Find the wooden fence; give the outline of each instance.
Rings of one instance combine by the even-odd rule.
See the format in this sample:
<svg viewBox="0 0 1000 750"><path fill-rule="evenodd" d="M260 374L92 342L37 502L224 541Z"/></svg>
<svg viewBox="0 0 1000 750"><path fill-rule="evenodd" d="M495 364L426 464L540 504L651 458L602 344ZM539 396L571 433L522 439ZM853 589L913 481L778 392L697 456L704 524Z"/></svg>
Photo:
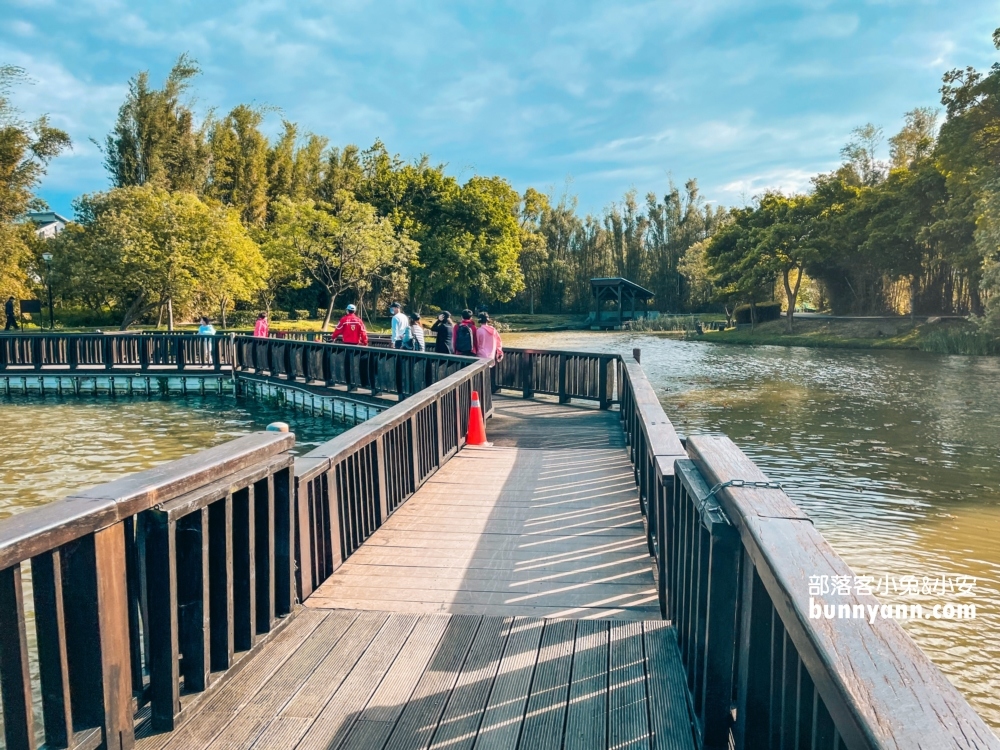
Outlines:
<svg viewBox="0 0 1000 750"><path fill-rule="evenodd" d="M372 395L394 394L402 398L414 394L460 370L473 362L473 358L340 344L320 343L288 339L237 336L234 340L237 372L265 374L292 381L315 382L330 386L344 386L349 390L370 389Z"/></svg>
<svg viewBox="0 0 1000 750"><path fill-rule="evenodd" d="M191 709L209 686L221 680L265 642L294 606L293 511L292 435L261 432L22 513L0 524L0 685L6 746L12 750L37 748L37 733L50 748L131 747L136 716L148 713L153 729L171 730L182 712ZM30 570L41 699L41 727L34 723L23 576Z"/></svg>
<svg viewBox="0 0 1000 750"><path fill-rule="evenodd" d="M504 358L495 366L494 379L495 387L517 391L525 398L531 398L537 393L557 396L560 403L566 403L573 399L598 402L601 409L608 409L616 399L616 377L619 355L504 348Z"/></svg>
<svg viewBox="0 0 1000 750"><path fill-rule="evenodd" d="M724 435L689 436L684 449L639 365L622 361L621 415L646 519L648 544L655 561L661 610L675 625L686 676L699 748L808 748L812 750L915 748L1000 748L999 740L955 688L894 620L866 617L878 601L872 595L814 596L815 603L845 607L855 616L847 619L814 618L810 610L810 583L814 576L848 576L853 582L853 573L783 490L767 486L767 476Z"/></svg>
<svg viewBox="0 0 1000 750"><path fill-rule="evenodd" d="M126 369L132 371L181 371L193 367L216 370L229 369L233 366L232 349L226 336L199 336L187 334L77 334L56 333L52 334L28 334L0 335L0 371L46 371L105 370Z"/></svg>

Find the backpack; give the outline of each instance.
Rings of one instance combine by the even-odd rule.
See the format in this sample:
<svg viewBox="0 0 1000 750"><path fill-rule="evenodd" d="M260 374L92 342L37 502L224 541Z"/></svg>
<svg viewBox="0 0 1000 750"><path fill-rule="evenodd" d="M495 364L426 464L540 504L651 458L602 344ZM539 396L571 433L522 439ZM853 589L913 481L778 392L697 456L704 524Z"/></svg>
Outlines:
<svg viewBox="0 0 1000 750"><path fill-rule="evenodd" d="M474 354L474 345L473 340L474 334L470 325L459 325L456 336L457 340L456 353L464 355L469 355Z"/></svg>

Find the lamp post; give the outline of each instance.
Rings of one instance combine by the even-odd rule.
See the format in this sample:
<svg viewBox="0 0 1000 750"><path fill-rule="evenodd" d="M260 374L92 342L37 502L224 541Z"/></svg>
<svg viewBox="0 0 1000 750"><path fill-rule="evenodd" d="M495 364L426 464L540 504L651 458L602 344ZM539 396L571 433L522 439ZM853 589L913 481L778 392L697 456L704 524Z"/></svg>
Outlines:
<svg viewBox="0 0 1000 750"><path fill-rule="evenodd" d="M51 262L54 256L50 253L46 252L41 255L46 264L46 276L48 299L50 326L50 330L54 330L54 322L53 305L51 279Z"/></svg>

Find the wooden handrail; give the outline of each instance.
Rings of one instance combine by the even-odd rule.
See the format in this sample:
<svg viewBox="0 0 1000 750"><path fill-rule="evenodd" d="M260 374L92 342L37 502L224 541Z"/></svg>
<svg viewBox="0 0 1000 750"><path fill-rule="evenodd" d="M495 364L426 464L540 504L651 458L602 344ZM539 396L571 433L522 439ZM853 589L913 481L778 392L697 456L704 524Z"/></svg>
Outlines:
<svg viewBox="0 0 1000 750"><path fill-rule="evenodd" d="M233 356L229 337L224 335L208 336L177 333L119 333L108 334L44 333L0 335L0 373L9 372L25 373L31 371L45 372L82 371L87 372L125 370L129 372L160 373L179 372L194 367L202 371L219 371L233 367Z"/></svg>
<svg viewBox="0 0 1000 750"><path fill-rule="evenodd" d="M762 471L725 436L705 435L688 437L685 453L649 383L638 366L622 361L621 415L646 517L649 546L656 562L661 611L675 624L700 748L814 747L859 750L898 748L1000 748L1000 740L898 624L886 619L814 619L809 616L810 576L853 576L849 567L832 549L805 514L779 489L726 486L712 495L710 488L730 480L767 481ZM876 597L852 595L824 598L823 604L877 606Z"/></svg>

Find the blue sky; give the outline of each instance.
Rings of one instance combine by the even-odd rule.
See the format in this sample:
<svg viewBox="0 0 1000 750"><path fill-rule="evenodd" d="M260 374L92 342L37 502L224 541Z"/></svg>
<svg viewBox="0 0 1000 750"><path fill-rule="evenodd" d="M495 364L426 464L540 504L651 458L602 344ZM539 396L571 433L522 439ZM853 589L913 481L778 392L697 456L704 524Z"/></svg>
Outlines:
<svg viewBox="0 0 1000 750"><path fill-rule="evenodd" d="M73 137L74 151L54 162L41 192L56 210L68 213L73 196L108 186L98 150L88 139L102 140L112 125L129 77L144 68L158 84L180 52L190 52L204 68L197 85L197 108L222 112L242 101L274 106L268 129L277 132L282 115L338 144L368 145L377 137L408 160L426 153L462 179L476 173L501 174L521 190L530 185L557 195L567 189L579 197L581 211L598 211L631 188L663 194L670 181L697 177L708 200L739 205L765 188L804 189L811 174L834 167L852 127L871 121L894 133L908 108L937 104L941 73L956 66L988 67L997 57L989 36L1000 23L1000 4L993 0L660 0L656 2L396 2L282 0L149 2L117 0L0 0L0 62L24 67L35 82L14 96L25 115L48 114Z"/></svg>

